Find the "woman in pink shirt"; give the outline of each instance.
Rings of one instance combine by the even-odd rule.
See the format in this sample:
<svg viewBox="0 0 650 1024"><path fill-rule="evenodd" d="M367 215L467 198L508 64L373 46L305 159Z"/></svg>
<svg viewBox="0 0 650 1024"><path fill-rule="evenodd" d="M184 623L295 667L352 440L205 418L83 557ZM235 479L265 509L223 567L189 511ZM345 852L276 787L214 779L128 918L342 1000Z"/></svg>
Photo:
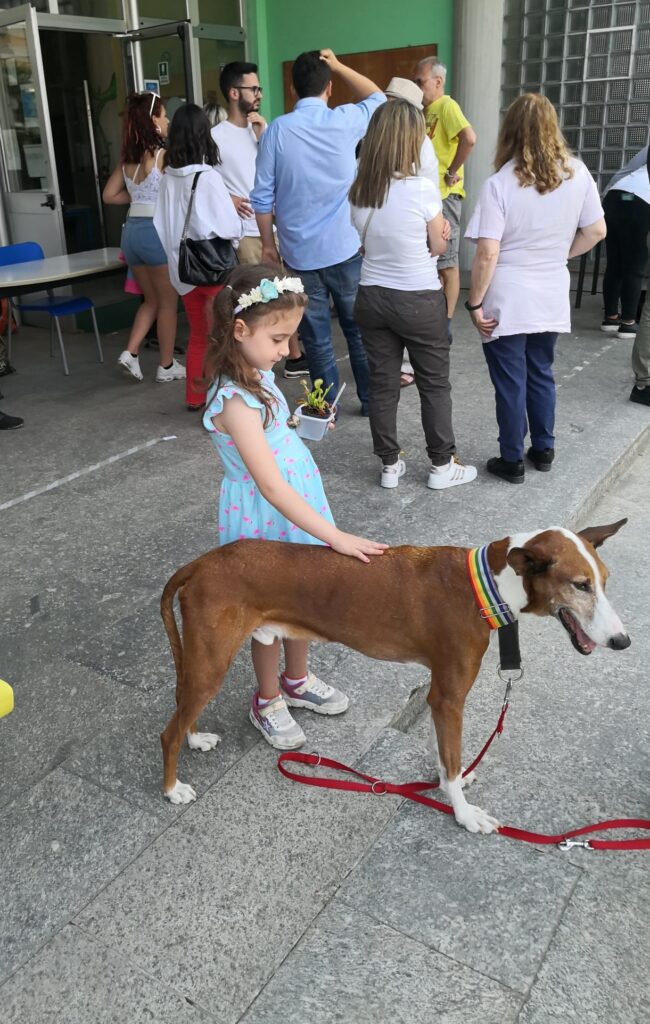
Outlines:
<svg viewBox="0 0 650 1024"><path fill-rule="evenodd" d="M477 245L472 271L469 298L465 304L480 335L495 394L501 456L488 459L487 471L515 485L524 481L524 439L530 429L529 460L538 471L550 471L555 452L554 428L556 393L552 367L557 334L570 331L569 273L566 260L590 250L606 234L602 208L595 184L585 165L570 155L549 99L537 94L523 94L508 109L499 136L495 160L496 173L485 181L465 235Z"/></svg>

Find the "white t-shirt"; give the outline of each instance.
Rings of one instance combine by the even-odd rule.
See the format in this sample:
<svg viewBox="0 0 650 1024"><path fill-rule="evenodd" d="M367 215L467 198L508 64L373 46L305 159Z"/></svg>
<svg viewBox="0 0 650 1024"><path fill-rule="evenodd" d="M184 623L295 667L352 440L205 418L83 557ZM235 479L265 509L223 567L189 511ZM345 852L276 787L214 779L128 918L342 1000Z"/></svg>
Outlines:
<svg viewBox="0 0 650 1024"><path fill-rule="evenodd" d="M216 166L229 193L247 199L253 190L258 146L258 140L251 126L239 127L226 120L211 128L211 135L218 147L222 163ZM245 236L260 237L255 216L243 219Z"/></svg>
<svg viewBox="0 0 650 1024"><path fill-rule="evenodd" d="M611 187L611 191L619 190L629 192L635 195L650 205L650 180L648 174L647 166L645 164L622 178Z"/></svg>
<svg viewBox="0 0 650 1024"><path fill-rule="evenodd" d="M441 289L436 266L437 260L432 257L427 246L427 225L442 209L437 186L427 178L415 176L403 179L396 179L392 182L384 205L374 210L366 232L360 285L374 285L406 291L435 290ZM361 240L370 209L351 206L351 219Z"/></svg>
<svg viewBox="0 0 650 1024"><path fill-rule="evenodd" d="M570 278L567 266L568 252L578 229L593 224L604 216L596 186L586 166L578 159L570 159L574 174L553 191L542 195L533 187L521 187L514 171L514 161L510 161L484 182L465 234L466 239L474 242L483 237L500 241L500 251L494 275L483 301L484 315L499 320L491 339L522 333L570 332Z"/></svg>

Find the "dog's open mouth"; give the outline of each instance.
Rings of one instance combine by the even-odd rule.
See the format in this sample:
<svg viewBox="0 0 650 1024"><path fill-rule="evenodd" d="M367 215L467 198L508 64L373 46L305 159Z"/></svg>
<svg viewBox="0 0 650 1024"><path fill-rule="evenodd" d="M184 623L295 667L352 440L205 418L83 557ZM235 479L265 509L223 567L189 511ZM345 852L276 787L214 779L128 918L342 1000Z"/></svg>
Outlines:
<svg viewBox="0 0 650 1024"><path fill-rule="evenodd" d="M577 651L584 655L590 654L597 646L595 642L591 640L581 627L571 612L566 608L563 607L558 610L557 616L567 632L570 636L572 644Z"/></svg>

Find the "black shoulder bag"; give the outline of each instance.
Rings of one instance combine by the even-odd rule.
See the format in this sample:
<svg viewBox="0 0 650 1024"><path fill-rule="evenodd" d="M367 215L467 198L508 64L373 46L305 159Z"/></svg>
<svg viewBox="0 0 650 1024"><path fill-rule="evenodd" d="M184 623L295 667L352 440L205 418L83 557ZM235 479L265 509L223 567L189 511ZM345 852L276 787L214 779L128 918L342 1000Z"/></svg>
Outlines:
<svg viewBox="0 0 650 1024"><path fill-rule="evenodd" d="M179 277L182 283L198 286L220 284L228 273L239 263L231 240L218 237L198 240L187 238L188 226L199 176L204 172L198 171L194 176L189 203L179 247Z"/></svg>

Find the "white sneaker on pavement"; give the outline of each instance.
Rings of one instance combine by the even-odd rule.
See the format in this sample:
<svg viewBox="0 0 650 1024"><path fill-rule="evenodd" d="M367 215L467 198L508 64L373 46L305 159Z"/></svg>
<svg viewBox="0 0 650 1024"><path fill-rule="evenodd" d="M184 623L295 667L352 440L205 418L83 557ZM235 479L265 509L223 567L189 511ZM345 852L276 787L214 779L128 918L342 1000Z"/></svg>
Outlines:
<svg viewBox="0 0 650 1024"><path fill-rule="evenodd" d="M471 482L476 478L477 474L476 467L471 465L466 466L459 462L456 456L452 456L450 462L446 465L437 467L432 465L427 482L427 486L432 489L442 489Z"/></svg>
<svg viewBox="0 0 650 1024"><path fill-rule="evenodd" d="M169 382L177 380L182 380L186 379L186 368L174 358L172 364L169 368L165 368L159 365L156 372L156 382Z"/></svg>
<svg viewBox="0 0 650 1024"><path fill-rule="evenodd" d="M404 474L406 468L404 460L398 459L396 463L392 465L384 465L381 472L380 485L385 488L394 488L398 486L399 480Z"/></svg>
<svg viewBox="0 0 650 1024"><path fill-rule="evenodd" d="M143 381L143 375L140 366L138 357L131 354L128 350L124 350L118 358L117 363L121 367L125 374L139 381Z"/></svg>

